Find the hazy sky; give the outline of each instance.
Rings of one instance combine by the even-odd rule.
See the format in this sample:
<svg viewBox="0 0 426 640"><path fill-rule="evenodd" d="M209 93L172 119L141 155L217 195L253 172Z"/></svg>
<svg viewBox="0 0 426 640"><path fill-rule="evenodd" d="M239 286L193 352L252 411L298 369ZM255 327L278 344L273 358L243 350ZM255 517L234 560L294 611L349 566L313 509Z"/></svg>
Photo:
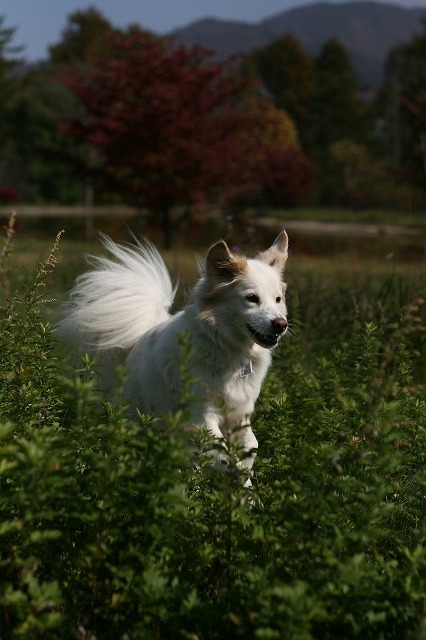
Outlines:
<svg viewBox="0 0 426 640"><path fill-rule="evenodd" d="M4 26L17 27L13 44L25 46L23 55L26 59L32 61L45 57L47 53L47 46L59 40L68 15L76 10L83 9L95 5L116 27L124 27L130 23L137 23L157 33L165 33L203 17L211 17L250 22L256 22L286 9L312 3L312 0L91 0L0 0L0 16L5 18ZM426 7L426 0L391 0L391 3L411 7Z"/></svg>

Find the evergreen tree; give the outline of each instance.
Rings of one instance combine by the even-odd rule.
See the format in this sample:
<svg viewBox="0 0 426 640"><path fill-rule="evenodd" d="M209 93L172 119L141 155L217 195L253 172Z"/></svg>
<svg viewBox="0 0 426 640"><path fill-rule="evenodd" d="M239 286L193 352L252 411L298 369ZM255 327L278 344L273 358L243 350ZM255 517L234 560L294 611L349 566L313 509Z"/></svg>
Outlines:
<svg viewBox="0 0 426 640"><path fill-rule="evenodd" d="M341 139L352 138L361 142L365 137L365 107L359 99L359 88L355 70L344 47L337 40L331 39L324 44L315 62L313 81L312 97L310 107L309 150L317 160L323 160L329 149L331 144Z"/></svg>
<svg viewBox="0 0 426 640"><path fill-rule="evenodd" d="M49 65L41 64L27 70L19 79L19 92L10 119L10 129L13 142L13 155L8 164L8 172L11 183L15 185L25 202L67 204L81 203L83 198L83 180L84 156L82 148L61 133L60 126L66 116L74 115L77 109L75 100L69 91L54 80L55 69Z"/></svg>
<svg viewBox="0 0 426 640"><path fill-rule="evenodd" d="M76 11L69 16L59 41L49 48L49 59L44 63L24 69L16 80L19 90L9 116L10 144L4 170L9 182L16 186L25 202L75 204L88 200L87 194L90 190L90 186L85 190L90 154L86 146L71 140L62 134L61 127L64 118L78 116L79 107L71 92L65 86L58 84L57 79L62 72L63 64L75 68L87 67L91 60L108 58L111 48L109 35L116 32L107 19L96 9L90 8L83 11Z"/></svg>
<svg viewBox="0 0 426 640"><path fill-rule="evenodd" d="M332 186L326 183L330 176L328 172L331 146L339 140L349 139L362 144L366 138L368 130L368 106L360 100L358 83L356 73L345 49L337 40L331 39L324 44L315 62L309 120L305 138L307 151L323 172L323 176L326 198L332 197L332 193L327 193Z"/></svg>
<svg viewBox="0 0 426 640"><path fill-rule="evenodd" d="M420 151L422 130L415 112L411 107L426 87L426 20L423 21L424 28L423 32L417 35L408 43L399 45L393 49L388 56L385 68L385 80L378 97L377 104L383 117L384 143L384 150L387 154L390 163L398 172L414 181L421 179L423 173L422 158Z"/></svg>
<svg viewBox="0 0 426 640"><path fill-rule="evenodd" d="M15 102L19 86L17 76L13 73L21 63L20 59L16 57L21 51L21 47L12 46L12 42L15 32L14 28L5 26L5 18L0 15L0 187L9 181L8 165L13 157L13 142L11 138L10 121L11 115Z"/></svg>
<svg viewBox="0 0 426 640"><path fill-rule="evenodd" d="M250 56L247 68L254 68L264 87L274 101L276 106L285 110L294 121L303 141L303 133L305 129L308 112L307 106L310 98L313 66L311 57L305 52L297 39L290 35L284 35L276 40L266 47L256 51Z"/></svg>
<svg viewBox="0 0 426 640"><path fill-rule="evenodd" d="M50 59L53 64L79 65L92 59L109 58L111 49L111 42L108 36L116 31L108 20L95 8L90 7L86 10L78 10L69 15L66 25L62 32L60 41L54 44L49 47Z"/></svg>

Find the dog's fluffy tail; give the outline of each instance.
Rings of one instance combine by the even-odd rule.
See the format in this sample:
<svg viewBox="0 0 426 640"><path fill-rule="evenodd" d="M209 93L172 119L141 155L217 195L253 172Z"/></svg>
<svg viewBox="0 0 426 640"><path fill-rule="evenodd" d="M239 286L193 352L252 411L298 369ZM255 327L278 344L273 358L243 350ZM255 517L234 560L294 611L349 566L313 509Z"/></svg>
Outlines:
<svg viewBox="0 0 426 640"><path fill-rule="evenodd" d="M176 290L173 286L167 269L159 253L152 243L146 240L136 242L134 246L116 244L109 237L101 235L102 243L112 257L89 257L93 268L78 278L66 304L57 330L60 337L68 342L77 343L90 351L129 350L146 331L170 317L169 310L173 302Z"/></svg>

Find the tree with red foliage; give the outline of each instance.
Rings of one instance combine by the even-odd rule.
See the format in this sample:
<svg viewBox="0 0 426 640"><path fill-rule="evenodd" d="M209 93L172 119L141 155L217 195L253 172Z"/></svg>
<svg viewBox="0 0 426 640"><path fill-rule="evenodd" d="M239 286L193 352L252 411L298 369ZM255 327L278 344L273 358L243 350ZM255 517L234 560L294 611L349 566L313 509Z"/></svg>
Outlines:
<svg viewBox="0 0 426 640"><path fill-rule="evenodd" d="M316 169L299 145L298 134L293 121L285 111L260 98L251 96L244 105L253 118L253 125L249 131L245 133L243 143L246 149L244 174L250 176L250 181L245 183L240 180L225 192L226 201L235 209L247 202L278 207L295 207L302 204L308 187L314 180L317 174Z"/></svg>
<svg viewBox="0 0 426 640"><path fill-rule="evenodd" d="M284 146L275 145L263 149L264 160L260 166L259 180L261 188L261 195L264 202L277 207L295 207L301 204L305 195L307 186L313 182L316 176L315 167L298 146Z"/></svg>
<svg viewBox="0 0 426 640"><path fill-rule="evenodd" d="M248 81L229 74L229 62L207 62L208 52L198 47L188 49L135 28L129 33L112 34L112 59L98 61L87 69L70 69L63 80L85 108L84 116L67 124L66 131L71 135L95 147L99 152L102 174L106 177L109 187L121 193L126 192L130 202L162 213L166 244L170 247L172 230L170 211L172 206L200 200L238 179L246 180L241 174L244 145L236 142L240 131L250 129L252 118L241 109L241 97L248 87Z"/></svg>
<svg viewBox="0 0 426 640"><path fill-rule="evenodd" d="M84 107L82 116L68 123L65 132L97 149L97 169L110 190L117 193L127 193L128 202L161 214L166 246L171 246L172 236L171 208L177 205L199 204L208 199L222 197L222 201L230 203L235 195L250 194L264 195L275 204L297 204L302 186L312 177L308 162L297 146L297 136L284 113L261 100L252 90L253 81L232 74L231 60L219 62L209 59L209 52L198 47L188 49L134 27L127 32L111 33L111 57L96 60L89 66L69 69L63 80Z"/></svg>
<svg viewBox="0 0 426 640"><path fill-rule="evenodd" d="M0 205L16 204L20 202L21 198L19 193L14 187L10 186L4 186L0 188Z"/></svg>

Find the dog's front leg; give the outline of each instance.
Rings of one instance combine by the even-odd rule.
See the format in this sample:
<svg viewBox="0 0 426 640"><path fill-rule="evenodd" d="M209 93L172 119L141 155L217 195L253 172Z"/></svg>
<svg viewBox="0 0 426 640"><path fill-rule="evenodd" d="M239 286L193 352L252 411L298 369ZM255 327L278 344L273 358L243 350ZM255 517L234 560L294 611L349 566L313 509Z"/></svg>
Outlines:
<svg viewBox="0 0 426 640"><path fill-rule="evenodd" d="M242 420L242 424L236 435L237 435L236 441L242 449L242 457L237 465L243 469L248 471L248 477L244 484L245 487L251 487L252 485L251 479L252 473L252 468L254 464L258 448L258 442L252 430L250 422L248 418Z"/></svg>
<svg viewBox="0 0 426 640"><path fill-rule="evenodd" d="M215 441L215 446L206 453L210 456L215 459L213 464L215 469L223 472L229 470L229 465L228 458L226 454L226 450L227 448L225 439L220 427L220 420L218 415L213 412L211 412L204 414L202 423L209 431Z"/></svg>
<svg viewBox="0 0 426 640"><path fill-rule="evenodd" d="M251 487L251 472L257 454L258 442L253 432L248 418L245 418L239 428L230 435L232 439L240 448L242 452L241 458L237 464L239 468L247 471L247 478L244 483L244 487ZM226 440L220 428L220 418L213 412L204 415L203 421L208 430L217 442L217 446L206 452L215 459L214 468L220 471L229 471L229 466L228 457L226 453Z"/></svg>

